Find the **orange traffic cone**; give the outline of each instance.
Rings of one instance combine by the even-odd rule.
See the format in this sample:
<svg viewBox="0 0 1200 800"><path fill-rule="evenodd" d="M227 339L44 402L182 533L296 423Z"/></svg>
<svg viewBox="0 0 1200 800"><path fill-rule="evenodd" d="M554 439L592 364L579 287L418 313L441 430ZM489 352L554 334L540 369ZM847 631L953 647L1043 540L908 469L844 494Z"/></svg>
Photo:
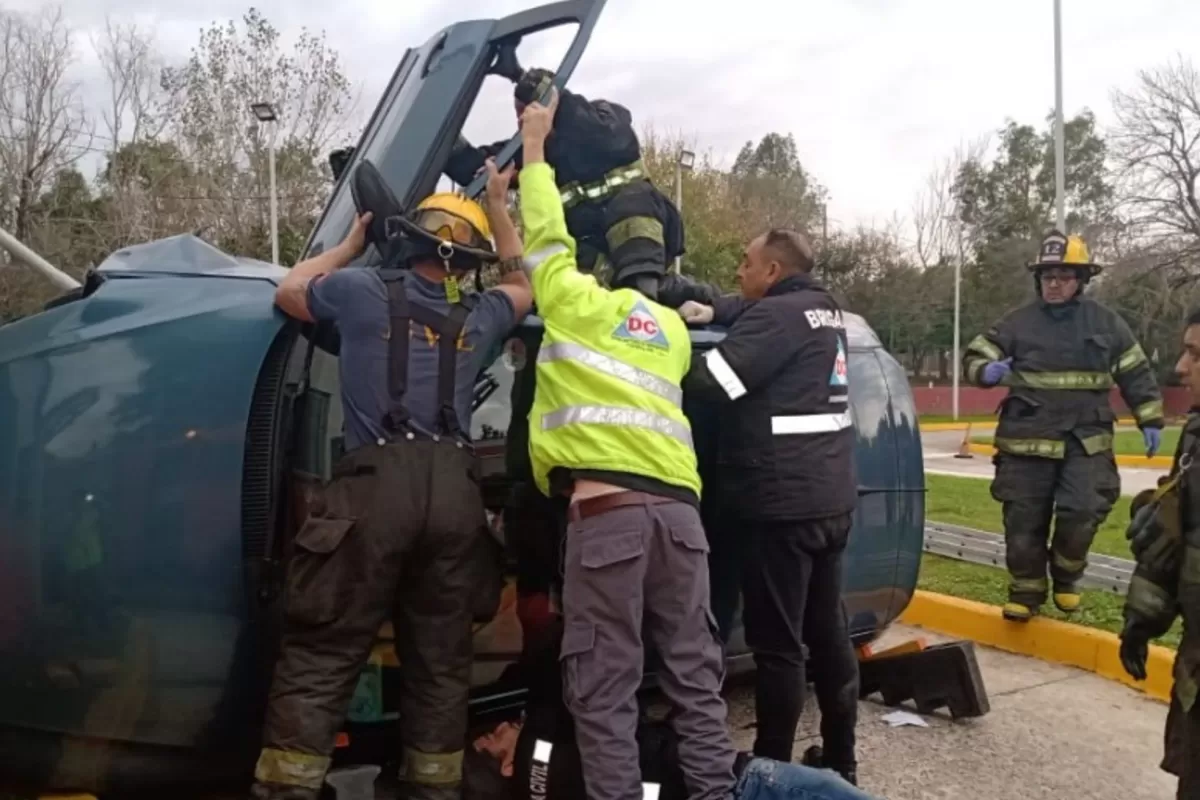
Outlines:
<svg viewBox="0 0 1200 800"><path fill-rule="evenodd" d="M973 454L970 451L970 441L971 423L968 422L959 450L955 455L956 458L963 459L969 459L973 458Z"/></svg>

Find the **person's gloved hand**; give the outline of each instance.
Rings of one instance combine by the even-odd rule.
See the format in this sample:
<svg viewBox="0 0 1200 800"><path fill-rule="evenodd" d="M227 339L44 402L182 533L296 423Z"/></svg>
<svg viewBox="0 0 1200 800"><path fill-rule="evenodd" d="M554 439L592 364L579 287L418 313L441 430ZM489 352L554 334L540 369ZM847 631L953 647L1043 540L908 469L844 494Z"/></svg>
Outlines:
<svg viewBox="0 0 1200 800"><path fill-rule="evenodd" d="M1119 655L1123 667L1128 674L1137 681L1144 681L1147 676L1146 669L1149 642L1147 637L1138 631L1133 625L1127 623L1122 633Z"/></svg>
<svg viewBox="0 0 1200 800"><path fill-rule="evenodd" d="M689 300L685 302L678 308L678 312L683 319L688 324L702 325L711 323L714 316L714 311L713 307Z"/></svg>
<svg viewBox="0 0 1200 800"><path fill-rule="evenodd" d="M1161 444L1161 429L1157 428L1147 428L1143 430L1143 435L1147 459L1152 457L1159 451Z"/></svg>
<svg viewBox="0 0 1200 800"><path fill-rule="evenodd" d="M987 364L984 368L982 374L982 382L990 386L996 385L1011 372L1012 366L1012 356L1002 361L994 361Z"/></svg>

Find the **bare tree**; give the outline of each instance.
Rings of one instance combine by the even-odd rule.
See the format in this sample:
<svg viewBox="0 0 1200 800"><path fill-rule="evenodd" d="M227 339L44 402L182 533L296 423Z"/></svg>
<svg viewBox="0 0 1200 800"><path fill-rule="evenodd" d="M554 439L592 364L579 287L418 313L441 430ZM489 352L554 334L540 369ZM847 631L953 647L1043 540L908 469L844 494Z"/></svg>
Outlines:
<svg viewBox="0 0 1200 800"><path fill-rule="evenodd" d="M162 163L162 147L154 145L165 130L169 117L169 96L162 86L162 76L165 64L156 47L152 32L141 29L134 23L125 24L106 18L104 34L93 38L92 43L108 81L108 106L102 112L109 155L100 179L112 199L106 206L110 247L117 247L172 231L160 228L166 220L158 196L164 187L178 183L178 177L187 171L184 162Z"/></svg>
<svg viewBox="0 0 1200 800"><path fill-rule="evenodd" d="M301 239L330 189L324 158L333 141L342 141L351 102L350 91L336 52L329 48L324 38L304 30L293 47L285 49L279 33L258 11L251 9L238 24L233 21L205 29L187 64L165 72L165 82L180 110L172 119L171 135L189 161L199 166L195 194L205 198L197 210L210 220L214 236L225 246L239 252L262 255L268 223L268 137L276 136L281 251L288 251L285 235ZM272 102L278 114L278 125L256 125L248 108L255 102Z"/></svg>
<svg viewBox="0 0 1200 800"><path fill-rule="evenodd" d="M959 218L953 189L961 168L966 162L981 160L987 149L989 137L983 137L958 147L953 154L937 165L926 178L925 184L915 199L911 210L915 239L913 249L916 260L922 267L965 260L965 254L970 250L965 239L969 234L967 227Z"/></svg>
<svg viewBox="0 0 1200 800"><path fill-rule="evenodd" d="M53 176L80 159L90 146L91 133L77 83L70 78L69 71L74 59L73 37L60 9L45 9L30 17L0 12L0 168L3 174L3 215L19 239L30 232L32 208Z"/></svg>
<svg viewBox="0 0 1200 800"><path fill-rule="evenodd" d="M107 138L114 150L121 144L155 138L162 133L167 123L162 112L167 98L161 84L161 74L165 65L156 48L152 33L138 28L136 23L123 24L106 17L104 33L91 41L109 83L109 105L102 113Z"/></svg>
<svg viewBox="0 0 1200 800"><path fill-rule="evenodd" d="M1200 178L1200 74L1190 61L1180 57L1165 66L1140 72L1136 89L1114 92L1114 108L1118 124L1109 139L1120 179L1122 209L1131 221L1142 244L1164 252L1200 258L1200 201L1196 196Z"/></svg>

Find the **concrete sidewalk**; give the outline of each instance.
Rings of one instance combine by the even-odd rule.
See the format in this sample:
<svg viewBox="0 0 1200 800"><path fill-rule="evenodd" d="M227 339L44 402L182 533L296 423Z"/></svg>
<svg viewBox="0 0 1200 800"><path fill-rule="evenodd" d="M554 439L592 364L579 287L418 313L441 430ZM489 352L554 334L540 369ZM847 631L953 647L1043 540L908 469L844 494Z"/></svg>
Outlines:
<svg viewBox="0 0 1200 800"><path fill-rule="evenodd" d="M992 459L988 455L975 454L969 459L955 458L964 434L960 431L922 432L922 445L926 473L986 479L991 480L994 474ZM1160 468L1136 468L1123 466L1119 468L1123 494L1131 496L1146 488L1155 488L1158 477L1167 471Z"/></svg>
<svg viewBox="0 0 1200 800"><path fill-rule="evenodd" d="M860 783L865 791L888 800L915 800L979 798L990 800L1057 800L1064 797L1094 800L1161 800L1175 795L1175 778L1158 770L1167 707L1128 688L1080 670L1051 664L982 647L976 649L992 707L989 714L977 720L954 722L942 713L925 718L930 727L890 727L879 719L892 709L870 701L859 703L859 739ZM736 688L730 698L730 719L737 746L748 749L753 742L753 696L750 688ZM810 699L795 750L797 760L809 745L820 742L815 701ZM919 629L896 625L884 636L882 647L922 635L930 644L946 638Z"/></svg>

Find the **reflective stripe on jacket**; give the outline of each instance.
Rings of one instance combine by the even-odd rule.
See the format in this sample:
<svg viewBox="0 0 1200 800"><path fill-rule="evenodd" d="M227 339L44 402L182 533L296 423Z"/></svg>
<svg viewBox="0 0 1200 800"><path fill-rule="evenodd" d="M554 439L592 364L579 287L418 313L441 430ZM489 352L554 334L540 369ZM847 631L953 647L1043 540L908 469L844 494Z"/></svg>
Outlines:
<svg viewBox="0 0 1200 800"><path fill-rule="evenodd" d="M991 329L969 341L961 361L965 380L981 387L983 370L988 363L1012 358L1012 372L1000 383L1010 391L1001 404L995 444L999 451L1013 454L1063 459L1067 437L1075 436L1089 455L1112 450L1114 417L1109 398L1111 387L1117 386L1141 428L1163 426L1164 410L1160 391L1148 358L1124 320L1110 309L1085 296L1058 307L1035 301L1006 314Z"/></svg>

